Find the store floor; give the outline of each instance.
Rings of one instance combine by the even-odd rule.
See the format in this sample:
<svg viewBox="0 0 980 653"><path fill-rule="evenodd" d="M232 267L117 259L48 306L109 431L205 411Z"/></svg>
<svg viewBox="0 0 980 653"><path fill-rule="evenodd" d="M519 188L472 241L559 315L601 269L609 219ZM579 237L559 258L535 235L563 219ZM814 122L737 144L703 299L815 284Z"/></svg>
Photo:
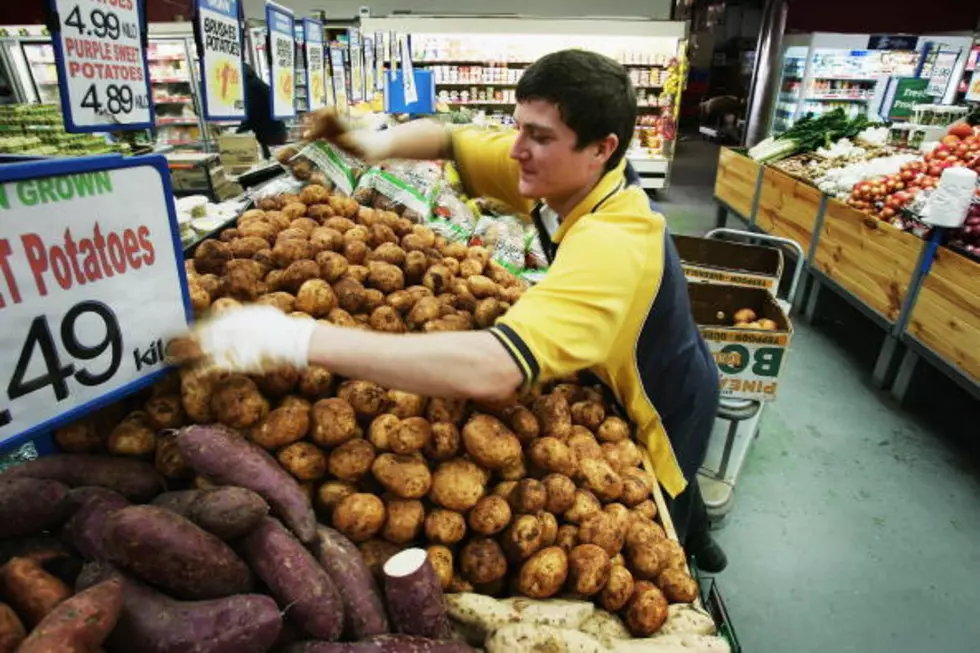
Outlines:
<svg viewBox="0 0 980 653"><path fill-rule="evenodd" d="M717 578L745 653L966 653L980 650L980 619L976 618L980 588L980 469L974 449L978 433L978 405L938 374L923 370L923 396L909 408L900 408L885 394L873 390L869 382L879 335L852 309L830 297L826 302L828 315L812 326L796 318L792 349L778 399L765 409L759 435L736 487L735 506L726 525L715 533L729 556L730 566ZM681 143L670 190L656 197L674 231L699 235L714 225L715 207L711 199L717 148L698 139ZM953 410L929 410L941 400Z"/></svg>

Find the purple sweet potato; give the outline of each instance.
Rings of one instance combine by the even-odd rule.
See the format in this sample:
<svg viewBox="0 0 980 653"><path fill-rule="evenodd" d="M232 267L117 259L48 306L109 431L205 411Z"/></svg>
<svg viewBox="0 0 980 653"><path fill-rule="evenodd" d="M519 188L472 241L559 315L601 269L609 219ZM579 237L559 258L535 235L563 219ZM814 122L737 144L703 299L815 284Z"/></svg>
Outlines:
<svg viewBox="0 0 980 653"><path fill-rule="evenodd" d="M258 576L269 589L290 620L307 635L321 640L334 641L340 637L344 621L343 605L337 590L329 575L313 556L277 519L265 517L257 528L242 540L241 548L245 558Z"/></svg>
<svg viewBox="0 0 980 653"><path fill-rule="evenodd" d="M410 635L385 635L358 642L345 643L310 641L293 644L286 648L284 653L476 653L475 649L462 642L447 640L436 640Z"/></svg>
<svg viewBox="0 0 980 653"><path fill-rule="evenodd" d="M272 598L263 595L245 594L204 601L176 601L140 582L125 576L107 563L86 564L75 588L81 589L109 578L123 580L123 606L117 626L107 641L109 650L148 653L264 653L277 640L282 624L278 608Z"/></svg>
<svg viewBox="0 0 980 653"><path fill-rule="evenodd" d="M247 566L227 544L180 515L161 507L142 505L120 509L107 517L104 529L104 543L106 559L138 578L165 589L176 598L196 600L218 598L251 591L252 577Z"/></svg>
<svg viewBox="0 0 980 653"><path fill-rule="evenodd" d="M98 649L116 625L122 606L122 584L120 580L113 579L98 584L69 598L49 613L31 632L18 649L18 653L88 653Z"/></svg>
<svg viewBox="0 0 980 653"><path fill-rule="evenodd" d="M387 561L383 568L385 579L385 595L393 631L403 634L435 639L446 639L452 634L445 606L440 582L425 550L420 548L411 548L398 553Z"/></svg>
<svg viewBox="0 0 980 653"><path fill-rule="evenodd" d="M68 499L69 487L57 481L31 478L11 478L0 481L0 539L14 538L34 535L61 526L70 515L71 505Z"/></svg>
<svg viewBox="0 0 980 653"><path fill-rule="evenodd" d="M115 491L97 487L84 487L70 490L69 499L78 506L71 518L67 522L62 532L62 538L73 547L87 560L99 560L105 557L103 534L105 523L109 515L130 505L129 501Z"/></svg>
<svg viewBox="0 0 980 653"><path fill-rule="evenodd" d="M253 491L240 487L227 486L207 489L169 492L160 495L151 503L173 511L185 517L207 531L226 541L240 538L252 531L269 512L269 507L263 498Z"/></svg>
<svg viewBox="0 0 980 653"><path fill-rule="evenodd" d="M347 637L353 640L360 640L390 632L382 599L370 570L356 546L340 532L324 526L319 526L313 548L314 554L330 576L339 594L345 613L345 623L344 630Z"/></svg>
<svg viewBox="0 0 980 653"><path fill-rule="evenodd" d="M99 486L114 490L133 502L148 501L165 489L164 479L158 474L150 463L132 458L63 453L48 456L16 465L0 473L0 481L11 478L24 478L47 479L61 482L70 487Z"/></svg>
<svg viewBox="0 0 980 653"><path fill-rule="evenodd" d="M221 485L239 486L252 490L266 500L272 509L303 543L312 543L316 534L316 519L309 497L300 487L296 480L287 472L267 453L232 430L218 426L192 426L181 430L176 439L186 463L197 472Z"/></svg>

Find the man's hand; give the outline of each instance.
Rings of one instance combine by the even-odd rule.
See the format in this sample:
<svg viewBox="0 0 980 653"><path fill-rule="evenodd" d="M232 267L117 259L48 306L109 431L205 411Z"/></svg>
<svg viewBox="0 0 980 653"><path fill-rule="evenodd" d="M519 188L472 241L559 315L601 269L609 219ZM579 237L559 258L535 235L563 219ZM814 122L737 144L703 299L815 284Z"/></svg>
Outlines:
<svg viewBox="0 0 980 653"><path fill-rule="evenodd" d="M346 121L338 115L334 108L324 108L312 114L307 127L303 134L303 139L308 141L315 140L326 140L348 153L369 163L375 163L390 157L390 135L384 132L352 129Z"/></svg>
<svg viewBox="0 0 980 653"><path fill-rule="evenodd" d="M195 325L192 336L199 346L206 364L224 370L249 373L264 373L281 366L290 366L302 368L307 366L311 338L316 325L315 320L288 317L272 306L252 305L229 311L209 320L205 320Z"/></svg>

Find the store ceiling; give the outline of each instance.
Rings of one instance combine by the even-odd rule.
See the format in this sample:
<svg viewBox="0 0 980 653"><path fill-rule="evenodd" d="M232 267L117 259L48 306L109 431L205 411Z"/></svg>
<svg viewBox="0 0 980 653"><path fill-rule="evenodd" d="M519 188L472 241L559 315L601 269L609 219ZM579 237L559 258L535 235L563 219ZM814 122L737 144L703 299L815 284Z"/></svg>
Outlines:
<svg viewBox="0 0 980 653"><path fill-rule="evenodd" d="M788 0L789 6L787 30L803 32L890 33L933 34L941 32L970 31L976 30L980 21L980 2L958 0L931 0L927 3L915 0L816 0Z"/></svg>

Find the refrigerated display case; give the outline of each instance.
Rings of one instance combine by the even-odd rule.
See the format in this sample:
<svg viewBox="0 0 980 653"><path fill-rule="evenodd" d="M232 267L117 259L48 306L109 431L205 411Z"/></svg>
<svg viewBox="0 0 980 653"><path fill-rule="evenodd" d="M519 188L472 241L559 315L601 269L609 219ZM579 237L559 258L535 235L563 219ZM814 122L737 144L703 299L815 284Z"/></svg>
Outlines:
<svg viewBox="0 0 980 653"><path fill-rule="evenodd" d="M151 86L151 92L156 114L156 139L159 144L172 146L179 150L196 150L205 149L207 145L206 128L202 121L196 80L195 59L191 57L192 42L188 42L186 38L172 37L151 37L148 42L147 57Z"/></svg>
<svg viewBox="0 0 980 653"><path fill-rule="evenodd" d="M940 74L958 80L968 59L972 37L967 35L906 36L890 39L879 36L824 33L786 36L781 71L774 93L773 111L770 122L770 134L780 133L807 114L818 115L840 107L850 116L865 115L871 118L883 118L888 114L885 100L891 79L915 77L937 79ZM935 85L934 98L937 103L951 103L956 92L955 83Z"/></svg>
<svg viewBox="0 0 980 653"><path fill-rule="evenodd" d="M7 96L6 101L0 96L0 102L13 103L34 103L55 104L59 103L58 81L53 48L46 29L38 24L29 26L0 26L0 73L6 80L8 85L0 95Z"/></svg>

